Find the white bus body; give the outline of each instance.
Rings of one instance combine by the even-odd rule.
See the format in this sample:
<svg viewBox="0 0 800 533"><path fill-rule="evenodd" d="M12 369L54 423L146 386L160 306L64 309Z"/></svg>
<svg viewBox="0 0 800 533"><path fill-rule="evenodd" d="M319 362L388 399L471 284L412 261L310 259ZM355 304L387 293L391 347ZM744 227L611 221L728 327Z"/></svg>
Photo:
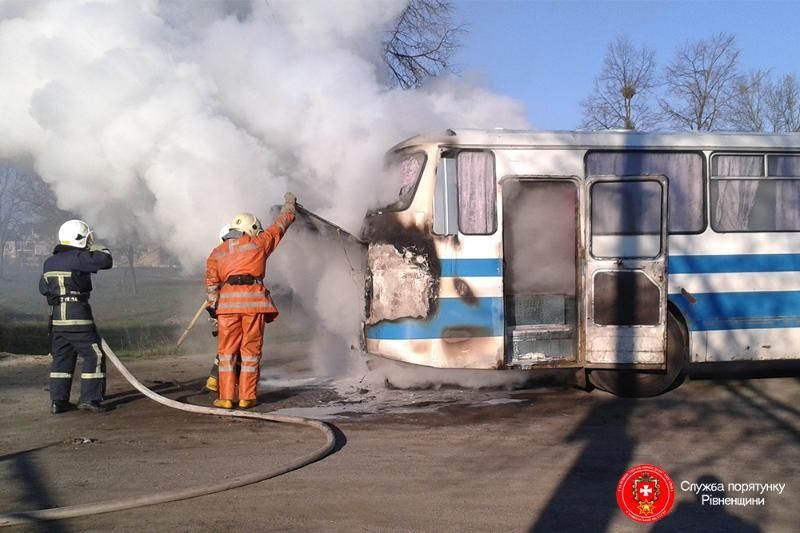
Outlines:
<svg viewBox="0 0 800 533"><path fill-rule="evenodd" d="M367 257L371 283L364 334L368 353L413 364L444 368L572 368L586 373L593 384L620 395L656 395L679 383L688 363L791 360L800 357L800 135L601 132L450 131L414 137L395 146L391 152L398 179L399 202L367 216L362 237L369 243Z"/></svg>

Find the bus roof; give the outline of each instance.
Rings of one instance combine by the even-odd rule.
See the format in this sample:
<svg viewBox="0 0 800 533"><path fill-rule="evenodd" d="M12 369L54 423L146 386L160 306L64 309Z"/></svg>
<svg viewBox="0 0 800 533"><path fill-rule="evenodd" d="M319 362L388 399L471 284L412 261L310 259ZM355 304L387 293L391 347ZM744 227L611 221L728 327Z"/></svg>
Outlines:
<svg viewBox="0 0 800 533"><path fill-rule="evenodd" d="M718 132L643 132L620 130L596 131L547 131L513 130L499 128L490 130L465 129L440 131L414 136L395 145L392 151L428 143L464 147L551 148L621 149L657 149L761 151L791 151L800 150L800 133L769 134L765 133Z"/></svg>

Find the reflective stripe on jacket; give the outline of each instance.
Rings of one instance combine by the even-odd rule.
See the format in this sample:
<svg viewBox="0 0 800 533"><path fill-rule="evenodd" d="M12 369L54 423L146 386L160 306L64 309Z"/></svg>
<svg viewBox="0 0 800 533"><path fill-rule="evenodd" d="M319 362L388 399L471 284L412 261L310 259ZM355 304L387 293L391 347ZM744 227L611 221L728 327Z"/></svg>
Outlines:
<svg viewBox="0 0 800 533"><path fill-rule="evenodd" d="M53 330L76 331L91 330L95 328L91 307L88 302L89 294L92 290L91 274L112 267L113 259L108 251L91 251L63 245L57 245L51 256L45 260L42 277L39 282L39 290L51 306L51 322Z"/></svg>
<svg viewBox="0 0 800 533"><path fill-rule="evenodd" d="M228 239L213 250L207 260L206 273L207 303L209 307L216 306L217 314L267 314L269 319L274 319L278 314L267 289L261 282L265 275L267 258L275 249L288 228L294 220L294 214L283 213L275 219L272 225L256 237L251 237L245 234L236 239ZM251 276L256 279L257 283L246 285L235 285L226 282L234 275Z"/></svg>

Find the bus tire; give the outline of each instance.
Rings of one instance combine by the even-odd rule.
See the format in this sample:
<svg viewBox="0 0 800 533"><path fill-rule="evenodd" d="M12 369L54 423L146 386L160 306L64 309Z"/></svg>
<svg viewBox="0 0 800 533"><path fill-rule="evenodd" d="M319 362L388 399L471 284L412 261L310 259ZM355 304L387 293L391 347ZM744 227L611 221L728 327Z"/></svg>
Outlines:
<svg viewBox="0 0 800 533"><path fill-rule="evenodd" d="M686 329L682 323L671 311L668 315L667 328L667 367L666 372L653 372L630 370L590 370L589 375L589 381L597 388L621 397L650 397L662 394L679 386L685 378L688 358L688 337Z"/></svg>

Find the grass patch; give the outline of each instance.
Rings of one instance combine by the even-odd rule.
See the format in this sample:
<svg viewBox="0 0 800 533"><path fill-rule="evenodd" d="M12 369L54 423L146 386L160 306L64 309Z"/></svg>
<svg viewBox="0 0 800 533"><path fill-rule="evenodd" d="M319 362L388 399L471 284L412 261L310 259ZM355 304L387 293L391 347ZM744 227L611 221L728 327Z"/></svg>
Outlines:
<svg viewBox="0 0 800 533"><path fill-rule="evenodd" d="M178 339L205 298L205 289L202 277L192 278L184 276L176 269L137 269L137 283L134 291L129 269L117 268L93 276L94 289L91 302L99 333L120 356L138 356L173 354ZM19 271L10 275L10 279L0 280L0 351L22 354L47 354L50 350L47 323L49 308L38 290L39 272ZM267 342L285 342L308 338L304 320L292 320L292 306L290 294L273 289L272 294L281 312L279 320L267 326L266 334ZM216 353L216 339L211 336L205 313L187 338L181 353Z"/></svg>

